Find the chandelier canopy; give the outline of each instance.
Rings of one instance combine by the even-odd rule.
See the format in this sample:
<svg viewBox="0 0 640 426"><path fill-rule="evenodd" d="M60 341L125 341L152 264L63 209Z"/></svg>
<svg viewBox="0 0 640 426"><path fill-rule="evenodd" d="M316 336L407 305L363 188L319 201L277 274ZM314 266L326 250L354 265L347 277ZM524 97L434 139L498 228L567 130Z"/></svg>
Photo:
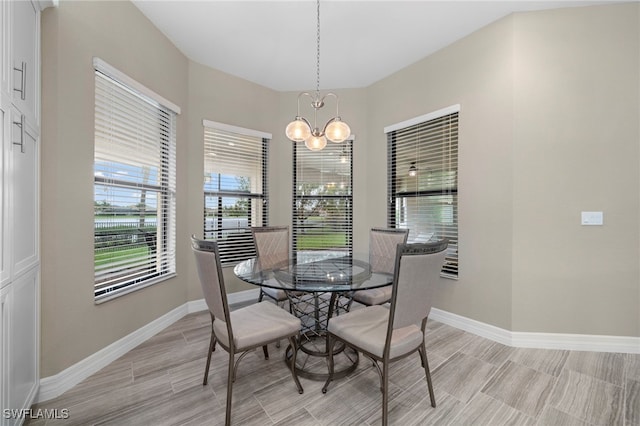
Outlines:
<svg viewBox="0 0 640 426"><path fill-rule="evenodd" d="M298 95L297 102L297 114L294 120L287 125L286 130L286 135L290 140L298 142L304 141L307 148L313 151L318 151L323 149L326 145L328 140L332 142L339 143L348 139L351 133L350 128L346 122L342 121L339 115L339 99L337 95L331 92L322 96L319 89L320 83L320 7L319 0L317 0L317 43L316 90L314 94L307 92L302 92ZM334 97L336 101L336 113L334 117L329 119L321 129L317 123L318 110L324 106L324 102L327 97ZM311 105L314 110L313 127L310 121L300 115L300 98L304 96L311 98Z"/></svg>

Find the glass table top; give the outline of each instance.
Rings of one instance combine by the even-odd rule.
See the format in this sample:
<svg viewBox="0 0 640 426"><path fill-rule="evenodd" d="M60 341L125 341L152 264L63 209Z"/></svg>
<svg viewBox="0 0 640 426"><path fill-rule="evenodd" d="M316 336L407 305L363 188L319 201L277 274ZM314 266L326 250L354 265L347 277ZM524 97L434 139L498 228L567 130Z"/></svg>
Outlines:
<svg viewBox="0 0 640 426"><path fill-rule="evenodd" d="M267 266L262 265L260 258L254 258L241 262L234 267L234 274L242 280L256 285L285 290L312 292L338 292L353 291L376 288L391 284L393 276L389 274L371 272L371 268L368 262L368 254L351 254L340 251L298 251L287 261Z"/></svg>

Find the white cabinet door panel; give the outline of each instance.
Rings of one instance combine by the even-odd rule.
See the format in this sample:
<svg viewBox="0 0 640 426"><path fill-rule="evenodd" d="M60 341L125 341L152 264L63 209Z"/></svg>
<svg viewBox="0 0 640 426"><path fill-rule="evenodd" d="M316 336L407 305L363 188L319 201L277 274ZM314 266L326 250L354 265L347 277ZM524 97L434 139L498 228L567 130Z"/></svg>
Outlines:
<svg viewBox="0 0 640 426"><path fill-rule="evenodd" d="M11 138L10 110L4 102L4 99L0 97L0 142L0 176L2 182L0 186L0 289L9 283L11 278L11 270L10 266L11 262L10 256L11 250L11 242L9 236L9 180L9 173L8 169Z"/></svg>
<svg viewBox="0 0 640 426"><path fill-rule="evenodd" d="M37 7L30 0L25 1L15 1L9 2L11 6L11 43L12 51L10 68L11 74L11 82L14 104L27 116L27 120L35 125L39 123L36 116L37 111L39 90L37 82L39 59L37 53L39 45L39 21L39 13Z"/></svg>
<svg viewBox="0 0 640 426"><path fill-rule="evenodd" d="M8 381L7 399L8 409L28 409L34 401L38 383L37 355L38 351L38 309L39 305L38 278L37 267L13 282L5 304L9 324L8 337L8 355L9 367L6 372Z"/></svg>
<svg viewBox="0 0 640 426"><path fill-rule="evenodd" d="M10 50L9 45L9 2L1 2L0 5L0 91L10 96L11 96L9 85L9 54Z"/></svg>
<svg viewBox="0 0 640 426"><path fill-rule="evenodd" d="M21 114L12 108L13 120L12 124L11 165L11 178L13 186L10 197L11 209L13 213L11 219L11 229L13 244L12 256L13 270L13 277L18 276L36 264L39 259L38 234L39 230L38 213L39 204L38 200L39 174L39 165L37 139L32 136Z"/></svg>
<svg viewBox="0 0 640 426"><path fill-rule="evenodd" d="M10 332L9 325L9 294L12 288L13 287L6 287L0 290L0 403L3 409L8 407L8 385L9 355L8 351L9 345L9 336ZM9 424L9 420L1 416L0 419L0 426L4 426Z"/></svg>

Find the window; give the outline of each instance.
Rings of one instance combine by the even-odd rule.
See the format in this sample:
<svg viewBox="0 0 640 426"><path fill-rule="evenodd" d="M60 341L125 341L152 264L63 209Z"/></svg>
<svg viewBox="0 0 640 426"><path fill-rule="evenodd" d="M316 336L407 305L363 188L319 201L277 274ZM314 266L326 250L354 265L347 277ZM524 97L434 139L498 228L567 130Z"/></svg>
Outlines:
<svg viewBox="0 0 640 426"><path fill-rule="evenodd" d="M292 234L294 251L305 250L338 250L352 252L353 242L352 156L352 141L346 141L340 144L330 143L320 151L311 151L302 144L293 143L294 172L293 199L293 221Z"/></svg>
<svg viewBox="0 0 640 426"><path fill-rule="evenodd" d="M256 131L204 120L204 238L216 240L220 250L221 264L230 265L255 256L255 252L250 227L268 225L267 161L268 143L272 135Z"/></svg>
<svg viewBox="0 0 640 426"><path fill-rule="evenodd" d="M446 261L442 271L442 276L454 278L458 276L458 129L459 104L436 112L385 128L388 141L388 226L410 229L408 242L423 242L445 238L449 239Z"/></svg>
<svg viewBox="0 0 640 426"><path fill-rule="evenodd" d="M94 293L96 302L102 302L175 276L175 262L176 116L180 109L99 59L95 58L95 125L94 148L94 257L95 279Z"/></svg>

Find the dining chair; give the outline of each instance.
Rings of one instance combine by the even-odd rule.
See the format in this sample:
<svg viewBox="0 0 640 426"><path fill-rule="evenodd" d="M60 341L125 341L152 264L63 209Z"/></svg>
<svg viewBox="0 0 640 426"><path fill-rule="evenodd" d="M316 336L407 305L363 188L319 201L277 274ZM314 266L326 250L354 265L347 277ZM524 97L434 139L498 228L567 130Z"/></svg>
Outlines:
<svg viewBox="0 0 640 426"><path fill-rule="evenodd" d="M232 386L236 376L238 365L244 356L254 349L262 346L266 360L268 357L266 345L284 338L288 339L292 349L292 366L296 363L297 344L302 323L297 317L269 302L265 301L230 311L228 304L226 291L218 247L216 241L200 240L192 235L191 240L199 278L212 321L211 335L204 376L203 385L207 385L211 357L217 342L228 354L228 368L225 425L229 425L231 421L232 395ZM294 367L291 372L299 393L304 393ZM235 354L240 355L235 362Z"/></svg>
<svg viewBox="0 0 640 426"><path fill-rule="evenodd" d="M321 392L326 393L334 374L334 364L333 357L335 342L340 341L371 359L380 377L382 395L382 424L386 426L388 422L389 372L390 363L419 351L425 373L432 407L436 405L425 345L425 330L432 303L432 291L439 278L441 269L444 263L448 240L419 244L400 244L396 250L393 288L390 307L376 305L354 310L342 315L332 317L328 323L327 333L329 358L329 376Z"/></svg>
<svg viewBox="0 0 640 426"><path fill-rule="evenodd" d="M369 253L369 262L371 266L371 271L392 274L394 273L394 265L397 245L406 243L409 233L409 229L391 228L373 228L370 230ZM386 303L391 299L392 285L382 287L368 290L356 291L353 295L353 300L367 306L378 305Z"/></svg>
<svg viewBox="0 0 640 426"><path fill-rule="evenodd" d="M269 226L267 227L252 227L251 230L257 255L263 268L267 268L289 260L289 226ZM284 290L265 287L261 287L258 302L261 302L265 296L271 298L278 304L284 305L288 298Z"/></svg>

